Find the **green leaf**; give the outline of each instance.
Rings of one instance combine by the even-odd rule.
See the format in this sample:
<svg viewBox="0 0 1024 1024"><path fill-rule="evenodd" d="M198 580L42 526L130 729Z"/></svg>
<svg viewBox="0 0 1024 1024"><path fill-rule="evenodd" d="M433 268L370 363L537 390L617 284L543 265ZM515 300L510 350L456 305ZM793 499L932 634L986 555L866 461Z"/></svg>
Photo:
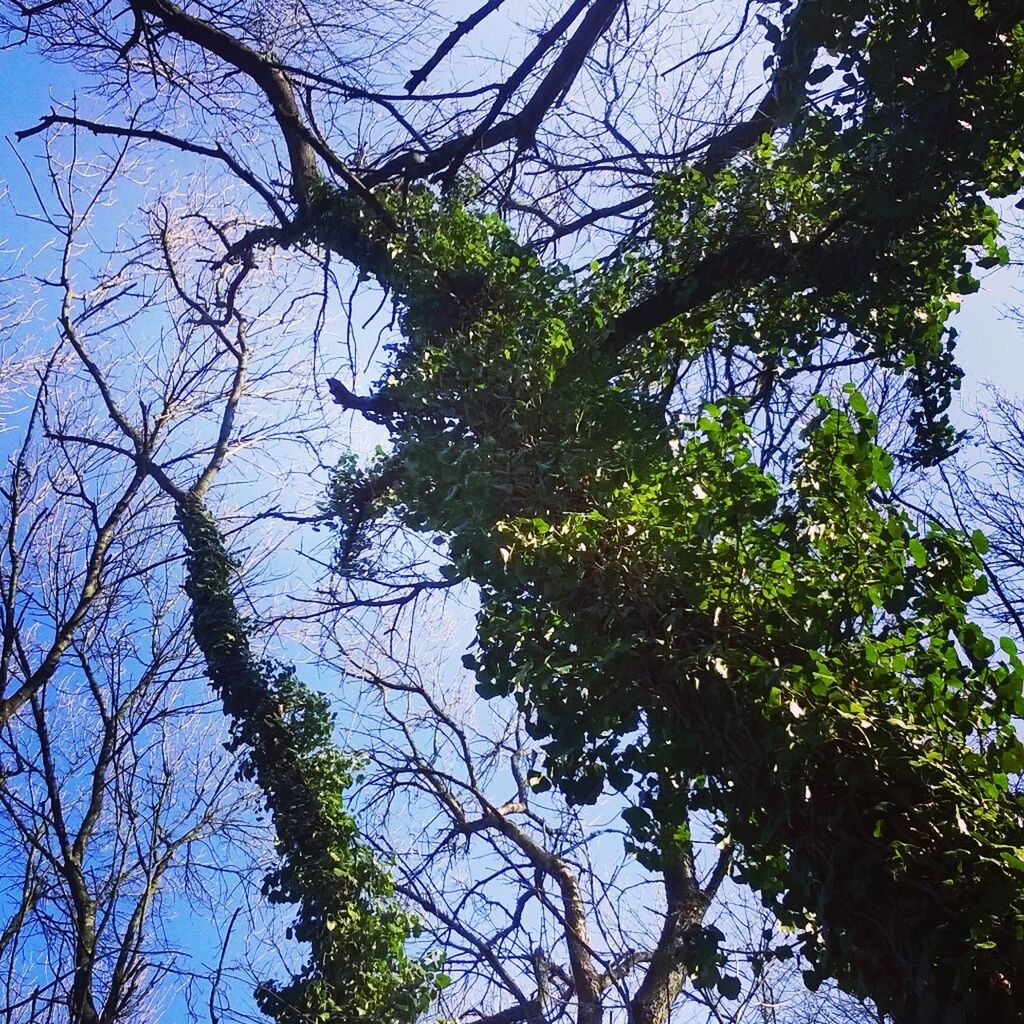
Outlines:
<svg viewBox="0 0 1024 1024"><path fill-rule="evenodd" d="M822 980L821 976L813 970L803 970L802 977L806 988L811 992L817 992L820 987Z"/></svg>
<svg viewBox="0 0 1024 1024"><path fill-rule="evenodd" d="M1024 872L1024 849L1019 848L1006 849L1001 851L1001 856L1004 862L1017 871Z"/></svg>
<svg viewBox="0 0 1024 1024"><path fill-rule="evenodd" d="M1000 765L1004 771L1011 773L1017 773L1024 772L1024 746L1021 742L1017 741L1007 750L1002 753L1000 760Z"/></svg>
<svg viewBox="0 0 1024 1024"><path fill-rule="evenodd" d="M849 394L848 403L851 409L856 413L860 415L865 415L869 414L869 408L863 394L858 390L852 390Z"/></svg>
<svg viewBox="0 0 1024 1024"><path fill-rule="evenodd" d="M908 550L917 568L922 569L927 565L927 553L922 543L916 538L912 538L908 544Z"/></svg>
<svg viewBox="0 0 1024 1024"><path fill-rule="evenodd" d="M755 17L765 30L765 35L769 43L776 46L782 41L782 35L781 31L777 25L769 21L765 16L759 14Z"/></svg>
<svg viewBox="0 0 1024 1024"><path fill-rule="evenodd" d="M622 811L621 816L635 834L641 834L646 831L650 824L650 816L648 812L642 808L634 806L626 808Z"/></svg>
<svg viewBox="0 0 1024 1024"><path fill-rule="evenodd" d="M965 64L969 59L969 54L962 49L958 48L945 58L954 70L957 70Z"/></svg>
<svg viewBox="0 0 1024 1024"><path fill-rule="evenodd" d="M890 492L893 486L889 467L885 462L880 459L875 459L872 465L872 478L875 484L884 492Z"/></svg>
<svg viewBox="0 0 1024 1024"><path fill-rule="evenodd" d="M723 975L718 979L717 988L719 992L725 999L734 1000L739 998L742 988L740 980L738 977L731 975Z"/></svg>

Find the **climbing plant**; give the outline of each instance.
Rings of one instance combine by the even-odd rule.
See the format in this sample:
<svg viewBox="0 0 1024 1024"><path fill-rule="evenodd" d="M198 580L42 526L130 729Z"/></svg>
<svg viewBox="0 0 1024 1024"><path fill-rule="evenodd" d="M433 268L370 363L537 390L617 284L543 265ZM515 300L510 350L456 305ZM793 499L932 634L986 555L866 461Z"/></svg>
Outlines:
<svg viewBox="0 0 1024 1024"><path fill-rule="evenodd" d="M342 798L360 761L333 745L334 718L328 700L302 684L291 667L258 658L251 649L248 624L237 611L232 591L237 568L210 513L198 498L182 494L177 503L177 520L187 547L185 590L190 600L193 631L204 656L211 684L221 699L231 725L232 744L240 751L240 774L260 787L277 836L278 865L266 877L263 889L270 901L296 907L288 936L309 947L309 958L288 982L264 982L255 993L259 1007L280 1024L363 1021L390 1024L413 1021L426 1010L441 976L433 962L409 957L404 944L418 933L418 921L395 900L391 877L362 837Z"/></svg>
<svg viewBox="0 0 1024 1024"><path fill-rule="evenodd" d="M453 575L476 581L482 593L476 648L467 658L484 696L514 696L546 749L545 777L584 803L608 785L636 797L626 816L641 855L655 865L667 840L686 841L687 810L705 810L737 852L736 871L801 938L808 986L830 976L901 1021L1024 1019L1024 809L1013 779L1024 763L1013 720L1024 712L1022 663L1008 640L997 648L970 619L967 602L983 588L978 555L985 541L915 524L891 501L891 458L876 445L876 419L857 391L819 400L791 474L778 477L755 460L746 406L730 398L687 414L672 403L680 360L745 347L780 375L798 374L822 339L840 337L879 364L906 373L916 402L917 460L934 463L957 443L944 411L959 380L949 316L977 285L971 267L1006 261L989 197L1020 189L1024 162L1015 141L1024 111L1024 25L1016 3L796 4L777 44L811 53L802 90L828 82L828 99L793 111L784 141L768 138L716 168L711 160L662 179L651 235L582 275L543 260L464 194L378 190L386 215L322 184L306 230L394 291L403 337L373 399L337 398L390 427L393 454L375 473L338 474L332 497L350 538L367 518L391 508L410 527L447 536ZM657 780L676 776L697 782L674 793Z"/></svg>

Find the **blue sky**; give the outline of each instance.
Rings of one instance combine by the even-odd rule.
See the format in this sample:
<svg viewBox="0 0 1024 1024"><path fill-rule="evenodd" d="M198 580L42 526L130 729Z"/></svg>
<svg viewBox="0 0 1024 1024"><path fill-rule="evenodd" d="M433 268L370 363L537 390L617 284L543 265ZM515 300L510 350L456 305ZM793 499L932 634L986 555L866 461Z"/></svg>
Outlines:
<svg viewBox="0 0 1024 1024"><path fill-rule="evenodd" d="M1019 394L1024 393L1024 328L1006 316L1010 307L1024 305L1024 296L1020 291L1022 284L1019 267L1012 266L998 269L986 277L979 292L967 297L962 310L953 322L960 332L958 347L960 362L967 374L962 397L967 405L975 399L979 384L990 381L1005 390Z"/></svg>
<svg viewBox="0 0 1024 1024"><path fill-rule="evenodd" d="M32 127L50 108L51 96L65 100L74 95L76 84L80 87L81 83L68 67L43 61L27 49L14 49L0 53L0 115L0 133L4 141L0 156L0 183L15 183L20 190L24 182L24 173L12 149L17 144L13 136L16 131Z"/></svg>

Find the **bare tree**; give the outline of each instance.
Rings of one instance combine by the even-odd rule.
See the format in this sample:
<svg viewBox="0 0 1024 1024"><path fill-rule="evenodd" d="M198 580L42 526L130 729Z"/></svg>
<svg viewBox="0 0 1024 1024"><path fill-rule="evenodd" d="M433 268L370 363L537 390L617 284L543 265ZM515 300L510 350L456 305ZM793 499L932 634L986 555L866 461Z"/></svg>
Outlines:
<svg viewBox="0 0 1024 1024"><path fill-rule="evenodd" d="M450 985L439 994L435 1015L490 1024L548 1021L681 1021L879 1020L874 1010L827 987L813 997L803 989L791 937L730 878L732 849L715 838L712 822L693 815L691 842L678 842L671 860L637 848L620 816L630 800L610 792L592 808L569 805L543 778L541 747L530 737L525 719L510 703L480 703L456 657L463 592L429 593L398 589L402 597L354 616L349 604L319 610L324 631L311 656L345 680L338 695L347 712L346 738L369 758L356 794L361 821L391 862L398 889L421 914L428 943L443 952ZM415 630L402 624L415 601ZM709 966L707 951L717 948L720 953Z"/></svg>
<svg viewBox="0 0 1024 1024"><path fill-rule="evenodd" d="M526 216L539 242L554 243L596 226L610 225L613 236L632 229L650 202L658 174L700 154L716 166L777 121L781 99L776 86L754 99L750 74L761 54L749 53L759 32L752 3L717 12L703 2L645 3L626 7L621 0L582 0L528 16L506 3L487 3L446 32L444 16L425 3L301 5L286 11L261 7L245 13L229 5L200 11L147 0L118 11L86 4L11 4L7 31L13 44L28 38L54 59L75 61L110 84L118 103L127 100L131 113L119 125L75 111L54 111L26 135L74 121L99 135L142 138L206 160L247 184L286 237L308 204L318 162L357 191L388 181L411 183L438 174L448 185L467 167L483 175L485 197L510 213ZM513 58L499 62L482 57L473 40L511 39ZM256 153L243 143L256 134L284 151ZM444 82L446 74L458 84L425 92L426 82ZM204 111L190 128L183 120L189 110ZM222 77L218 64L242 74Z"/></svg>
<svg viewBox="0 0 1024 1024"><path fill-rule="evenodd" d="M15 694L28 695L6 718L1 735L0 837L6 879L0 967L5 978L4 1020L107 1022L143 1019L185 987L211 978L199 951L217 947L215 918L254 895L247 881L266 846L251 792L234 781L233 759L221 748L226 732L210 704L179 596L179 559L167 542L174 537L157 495L136 485L80 441L98 426L88 415L88 402L54 359L38 394L21 447L11 457L1 493L7 526L2 565L3 675ZM182 935L175 935L166 890L189 892L197 914L208 913L211 923L192 956L182 957ZM91 437L103 445L102 429Z"/></svg>
<svg viewBox="0 0 1024 1024"><path fill-rule="evenodd" d="M236 779L237 758L223 749L229 734L209 691L181 592L182 559L172 500L152 479L150 461L161 456L172 468L198 461L218 468L226 453L203 430L213 408L230 418L237 405L241 348L211 346L204 319L167 318L158 344L149 344L142 325L160 302L184 303L185 289L172 264L175 241L157 214L147 244L115 248L91 286L80 290L71 257L95 247L91 216L125 155L120 153L95 182L96 165L50 163L54 205L42 213L63 247L58 273L42 286L58 293L58 322L49 356L38 358L35 396L11 427L22 439L10 453L0 491L5 523L0 569L2 735L0 836L9 895L4 896L0 966L5 976L4 1020L91 1023L155 1019L170 1005L199 1015L231 977L249 978L247 1000L274 950L258 942L238 943L259 917L267 939L277 934L275 915L264 908L259 881L272 859L268 831L252 788ZM126 418L112 417L124 393L134 396L138 447L124 450ZM168 285L159 295L148 284L149 259L163 257ZM277 359L256 380L273 401L276 376L286 372ZM248 924L229 950L219 948L240 913ZM185 911L206 923L192 936L175 924ZM18 340L45 353L46 340L23 331ZM242 451L252 440L243 428L229 438ZM96 344L105 361L102 369L86 344ZM265 418L260 426L272 437L275 423ZM219 363L227 355L234 372Z"/></svg>

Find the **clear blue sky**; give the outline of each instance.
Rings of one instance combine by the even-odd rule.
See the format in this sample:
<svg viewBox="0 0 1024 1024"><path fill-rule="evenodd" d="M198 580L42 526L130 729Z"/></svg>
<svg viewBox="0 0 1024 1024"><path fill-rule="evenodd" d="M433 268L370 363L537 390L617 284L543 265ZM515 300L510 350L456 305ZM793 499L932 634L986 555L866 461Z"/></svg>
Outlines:
<svg viewBox="0 0 1024 1024"><path fill-rule="evenodd" d="M994 271L984 280L981 291L966 298L963 309L953 322L961 332L958 344L960 362L967 374L962 395L965 404L973 403L979 384L990 381L1006 391L1024 394L1024 327L1007 317L1007 310L1014 306L1024 306L1023 281L1020 267L1011 266Z"/></svg>

